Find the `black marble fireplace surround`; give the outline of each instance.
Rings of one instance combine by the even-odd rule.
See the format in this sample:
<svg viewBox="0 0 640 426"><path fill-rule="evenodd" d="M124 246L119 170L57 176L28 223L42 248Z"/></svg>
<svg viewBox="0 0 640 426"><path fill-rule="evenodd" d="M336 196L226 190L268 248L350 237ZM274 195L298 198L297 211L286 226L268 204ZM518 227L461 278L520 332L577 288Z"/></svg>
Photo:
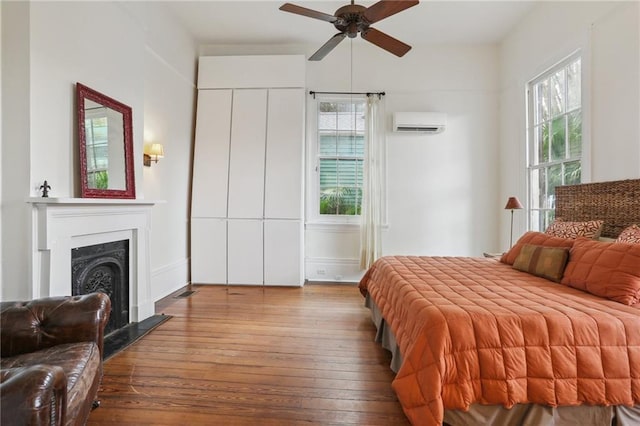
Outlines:
<svg viewBox="0 0 640 426"><path fill-rule="evenodd" d="M75 248L71 249L72 287L72 295L80 295L95 292L104 292L111 298L112 310L110 318L105 330L106 335L127 325L129 320L129 240L122 240Z"/></svg>

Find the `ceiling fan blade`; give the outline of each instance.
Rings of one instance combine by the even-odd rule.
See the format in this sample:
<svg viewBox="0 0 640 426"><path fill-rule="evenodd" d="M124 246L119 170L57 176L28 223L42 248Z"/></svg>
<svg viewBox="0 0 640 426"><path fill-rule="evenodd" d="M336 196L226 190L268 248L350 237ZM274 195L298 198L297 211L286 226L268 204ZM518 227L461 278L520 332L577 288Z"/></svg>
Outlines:
<svg viewBox="0 0 640 426"><path fill-rule="evenodd" d="M362 38L379 47L399 57L404 56L412 47L380 31L373 28L370 28L362 33Z"/></svg>
<svg viewBox="0 0 640 426"><path fill-rule="evenodd" d="M339 18L332 15L299 6L289 3L285 3L278 9L280 10L309 17L333 23Z"/></svg>
<svg viewBox="0 0 640 426"><path fill-rule="evenodd" d="M318 50L309 58L309 61L318 61L322 59L342 41L346 37L346 33L337 33L330 39Z"/></svg>
<svg viewBox="0 0 640 426"><path fill-rule="evenodd" d="M419 4L419 0L402 0L398 1L390 0L381 0L369 7L363 14L364 18L370 23L374 23L409 8Z"/></svg>

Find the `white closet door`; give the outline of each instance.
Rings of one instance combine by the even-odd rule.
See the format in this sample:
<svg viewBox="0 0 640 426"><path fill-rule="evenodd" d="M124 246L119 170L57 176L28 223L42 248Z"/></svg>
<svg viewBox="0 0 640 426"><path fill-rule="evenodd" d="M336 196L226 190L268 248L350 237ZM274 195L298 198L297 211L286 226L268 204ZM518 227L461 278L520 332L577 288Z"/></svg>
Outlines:
<svg viewBox="0 0 640 426"><path fill-rule="evenodd" d="M265 181L265 218L275 218L302 219L303 174L304 118L304 89L269 89Z"/></svg>
<svg viewBox="0 0 640 426"><path fill-rule="evenodd" d="M265 285L275 285L302 286L304 282L302 267L302 222L299 220L264 220L264 260L265 264L264 273L264 281Z"/></svg>
<svg viewBox="0 0 640 426"><path fill-rule="evenodd" d="M195 284L226 284L227 280L227 227L225 219L200 218L193 218L191 221L191 282Z"/></svg>
<svg viewBox="0 0 640 426"><path fill-rule="evenodd" d="M256 90L234 90L232 111L230 165L229 175L228 218L262 218L264 213L264 182L267 93L266 88Z"/></svg>
<svg viewBox="0 0 640 426"><path fill-rule="evenodd" d="M198 95L193 174L192 203L191 217L227 217L227 199L231 113L232 90L199 90Z"/></svg>
<svg viewBox="0 0 640 426"><path fill-rule="evenodd" d="M252 220L228 219L228 284L263 285L263 220Z"/></svg>

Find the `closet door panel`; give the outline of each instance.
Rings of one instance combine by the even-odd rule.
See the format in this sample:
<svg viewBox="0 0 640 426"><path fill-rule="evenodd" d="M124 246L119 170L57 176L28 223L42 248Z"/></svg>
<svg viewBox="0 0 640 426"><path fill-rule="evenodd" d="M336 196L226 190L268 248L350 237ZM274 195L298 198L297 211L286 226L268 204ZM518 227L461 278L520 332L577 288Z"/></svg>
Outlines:
<svg viewBox="0 0 640 426"><path fill-rule="evenodd" d="M304 282L302 270L302 222L299 220L265 220L264 223L264 281L265 285L275 285L302 286Z"/></svg>
<svg viewBox="0 0 640 426"><path fill-rule="evenodd" d="M267 90L262 88L257 90L234 90L231 123L231 147L230 156L228 214L228 218L262 218L264 213L264 178L265 154Z"/></svg>
<svg viewBox="0 0 640 426"><path fill-rule="evenodd" d="M227 225L225 219L200 218L193 218L191 222L191 281L195 284L226 284L227 280Z"/></svg>
<svg viewBox="0 0 640 426"><path fill-rule="evenodd" d="M263 285L263 220L252 220L228 219L228 284L235 284L258 285Z"/></svg>
<svg viewBox="0 0 640 426"><path fill-rule="evenodd" d="M227 217L227 200L229 156L231 123L231 112L232 90L198 90L197 116L194 155L192 201L191 217Z"/></svg>
<svg viewBox="0 0 640 426"><path fill-rule="evenodd" d="M270 89L268 99L268 113L265 178L265 218L302 219L303 178L304 114L304 89Z"/></svg>

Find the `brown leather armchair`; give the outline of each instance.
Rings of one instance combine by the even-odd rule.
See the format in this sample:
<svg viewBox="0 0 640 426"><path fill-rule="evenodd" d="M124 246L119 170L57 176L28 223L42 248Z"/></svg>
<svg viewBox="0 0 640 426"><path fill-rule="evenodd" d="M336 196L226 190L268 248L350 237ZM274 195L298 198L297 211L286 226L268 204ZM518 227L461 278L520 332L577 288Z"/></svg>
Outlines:
<svg viewBox="0 0 640 426"><path fill-rule="evenodd" d="M111 309L109 297L101 292L78 296L53 297L24 302L0 302L0 405L2 425L82 425L86 423L97 394L102 376L102 360L104 331Z"/></svg>

